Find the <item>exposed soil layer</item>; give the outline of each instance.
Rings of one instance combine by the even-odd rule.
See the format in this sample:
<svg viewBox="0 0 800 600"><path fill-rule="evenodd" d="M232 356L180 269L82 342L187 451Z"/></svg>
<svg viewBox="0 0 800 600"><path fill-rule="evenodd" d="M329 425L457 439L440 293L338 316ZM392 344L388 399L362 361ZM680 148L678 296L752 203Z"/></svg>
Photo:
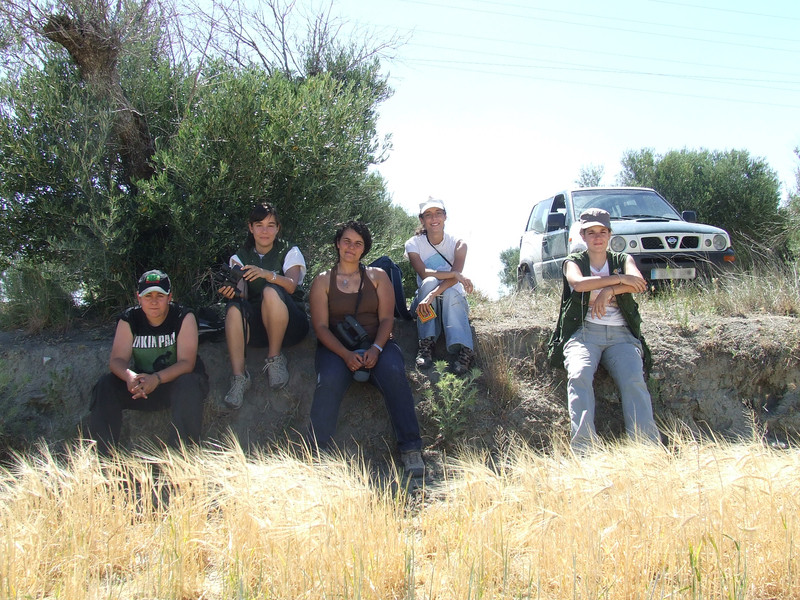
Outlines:
<svg viewBox="0 0 800 600"><path fill-rule="evenodd" d="M655 412L667 433L683 426L699 435L738 436L760 435L775 441L791 441L800 432L798 346L800 327L796 318L771 316L688 319L680 323L659 320L658 315L645 315L644 331L655 360L649 383ZM548 368L544 350L554 315L503 314L474 310L473 324L478 342L478 366L481 370L476 403L467 412L466 425L458 439L442 438L423 390L438 379L433 371L419 372L413 367L416 339L414 323L396 321L395 337L404 350L408 374L413 388L427 448L446 448L463 442L490 449L503 446L510 437L523 438L536 447L547 447L555 436L564 436L568 429L563 371ZM22 451L41 439L55 447L76 439L88 412L90 393L95 380L106 370L114 326L77 331L59 336L30 336L12 332L0 333L0 445ZM229 365L224 341L202 343L199 350L209 372L211 389L205 408L205 438L212 443L235 436L245 448L284 444L303 438L315 384L314 355L316 341L312 336L286 351L291 378L285 390L271 392L262 371L265 350L248 348L247 363L254 382L240 411L224 410L221 401L229 386ZM342 405L336 441L351 452L357 448L369 458L388 457L394 450L393 435L380 394L370 385L353 383ZM598 432L609 439L625 434L617 389L602 369L596 378ZM129 449L142 442L166 438L169 422L167 413L130 413L126 415L123 442ZM437 348L438 358L446 358L442 341Z"/></svg>

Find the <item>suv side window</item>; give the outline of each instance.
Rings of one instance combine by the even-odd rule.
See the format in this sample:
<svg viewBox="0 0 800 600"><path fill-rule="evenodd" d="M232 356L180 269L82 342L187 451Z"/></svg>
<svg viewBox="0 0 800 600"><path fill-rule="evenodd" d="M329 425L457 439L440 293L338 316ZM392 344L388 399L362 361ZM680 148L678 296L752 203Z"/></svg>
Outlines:
<svg viewBox="0 0 800 600"><path fill-rule="evenodd" d="M546 233L547 217L553 199L551 198L537 204L532 210L527 228L527 231L532 231L536 233Z"/></svg>

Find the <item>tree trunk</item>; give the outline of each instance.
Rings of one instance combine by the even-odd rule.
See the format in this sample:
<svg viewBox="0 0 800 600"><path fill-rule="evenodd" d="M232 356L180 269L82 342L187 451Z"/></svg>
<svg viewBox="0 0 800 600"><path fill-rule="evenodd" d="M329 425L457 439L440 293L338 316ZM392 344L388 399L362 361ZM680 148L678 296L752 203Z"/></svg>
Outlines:
<svg viewBox="0 0 800 600"><path fill-rule="evenodd" d="M153 143L145 117L135 109L123 92L117 67L120 45L119 39L113 32L96 28L92 21L76 22L66 15L54 15L49 18L44 29L45 35L52 41L64 47L79 67L82 78L98 97L110 102L114 112L114 130L118 143L113 150L119 153L125 172L126 183L131 184L131 179L149 179L155 172L149 161L154 152Z"/></svg>

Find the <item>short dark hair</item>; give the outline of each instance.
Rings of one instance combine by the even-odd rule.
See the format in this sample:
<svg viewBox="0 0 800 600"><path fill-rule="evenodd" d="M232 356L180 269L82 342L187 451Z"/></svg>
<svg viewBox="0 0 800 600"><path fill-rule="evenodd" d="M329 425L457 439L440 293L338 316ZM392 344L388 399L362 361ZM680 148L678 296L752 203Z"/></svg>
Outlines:
<svg viewBox="0 0 800 600"><path fill-rule="evenodd" d="M356 220L351 220L346 222L338 224L334 237L334 246L338 253L338 244L346 230L351 229L363 238L364 245L364 251L362 255L362 258L368 253L372 246L372 237L368 227L364 222Z"/></svg>
<svg viewBox="0 0 800 600"><path fill-rule="evenodd" d="M281 224L278 214L274 206L268 203L260 203L253 206L248 216L248 225L262 221L268 217L273 216L279 228ZM253 234L248 232L248 235L245 244L246 248L251 249L255 247L255 240Z"/></svg>

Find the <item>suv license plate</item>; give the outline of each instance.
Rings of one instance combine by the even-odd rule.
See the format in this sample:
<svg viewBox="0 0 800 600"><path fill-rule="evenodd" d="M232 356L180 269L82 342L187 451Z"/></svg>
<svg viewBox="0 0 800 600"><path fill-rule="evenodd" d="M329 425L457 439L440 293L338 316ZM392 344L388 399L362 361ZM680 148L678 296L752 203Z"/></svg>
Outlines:
<svg viewBox="0 0 800 600"><path fill-rule="evenodd" d="M657 268L651 269L651 279L657 280L668 279L682 279L686 280L696 278L695 267L690 268Z"/></svg>

